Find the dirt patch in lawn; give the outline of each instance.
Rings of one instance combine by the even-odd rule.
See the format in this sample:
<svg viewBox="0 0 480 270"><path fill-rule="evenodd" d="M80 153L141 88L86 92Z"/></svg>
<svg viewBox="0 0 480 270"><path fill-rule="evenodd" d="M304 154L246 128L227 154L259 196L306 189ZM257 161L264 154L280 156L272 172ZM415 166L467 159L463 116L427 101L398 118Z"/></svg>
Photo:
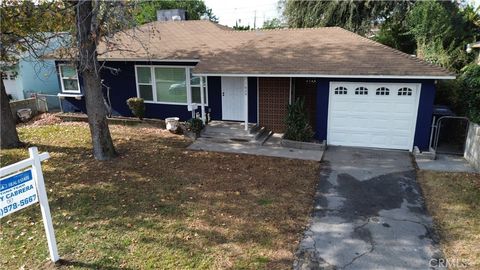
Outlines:
<svg viewBox="0 0 480 270"><path fill-rule="evenodd" d="M88 127L85 123L63 123L43 126L26 126L19 128L21 138L25 142L51 154L51 158L44 165L45 176L56 232L60 255L65 261L60 268L111 269L283 269L291 268L295 249L309 218L320 163L267 157L191 151L185 149L190 141L162 130L143 125L129 127L111 125L111 131L120 156L112 161L98 162L92 159ZM36 268L44 264L48 255L39 208L30 207L0 220L0 269ZM2 166L24 158L28 155L27 149L1 150L0 156Z"/></svg>
<svg viewBox="0 0 480 270"><path fill-rule="evenodd" d="M437 229L440 234L442 247L446 257L452 265L449 266L450 269L480 269L480 174L468 173L445 173L425 171L420 171L418 175L418 179L421 185L425 198L428 209L434 219Z"/></svg>

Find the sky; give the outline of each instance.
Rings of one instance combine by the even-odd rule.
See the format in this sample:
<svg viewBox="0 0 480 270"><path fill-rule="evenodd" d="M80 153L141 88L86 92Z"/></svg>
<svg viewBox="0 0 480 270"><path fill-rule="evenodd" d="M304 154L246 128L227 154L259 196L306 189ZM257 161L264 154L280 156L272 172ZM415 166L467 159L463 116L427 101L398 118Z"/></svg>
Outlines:
<svg viewBox="0 0 480 270"><path fill-rule="evenodd" d="M278 17L279 13L277 9L278 4L278 0L204 0L207 7L212 8L213 12L219 19L219 23L223 25L234 26L237 19L240 20L240 25L247 25L254 26L255 14L256 12L256 26L260 28L263 24L263 21L266 20Z"/></svg>
<svg viewBox="0 0 480 270"><path fill-rule="evenodd" d="M234 26L237 20L240 20L240 25L247 25L254 26L255 12L256 14L256 27L262 27L263 21L274 18L279 17L278 4L278 0L204 0L207 7L212 8L213 12L219 19L219 23L223 25ZM467 0L475 6L480 5L480 0Z"/></svg>

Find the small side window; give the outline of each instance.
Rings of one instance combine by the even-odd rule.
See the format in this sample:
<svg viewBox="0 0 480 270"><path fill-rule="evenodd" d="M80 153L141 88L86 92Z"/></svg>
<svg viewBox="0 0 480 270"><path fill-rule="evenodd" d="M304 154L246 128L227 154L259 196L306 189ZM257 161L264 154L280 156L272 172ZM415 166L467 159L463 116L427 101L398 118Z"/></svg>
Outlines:
<svg viewBox="0 0 480 270"><path fill-rule="evenodd" d="M75 67L70 65L61 64L60 66L59 64L59 69L61 80L62 93L63 92L80 93L80 88L79 84L77 71Z"/></svg>
<svg viewBox="0 0 480 270"><path fill-rule="evenodd" d="M377 88L376 91L376 95L389 95L390 91L388 88L384 87L379 87L381 88Z"/></svg>
<svg viewBox="0 0 480 270"><path fill-rule="evenodd" d="M348 93L348 89L346 87L340 86L336 88L335 87L334 94L337 95L346 95Z"/></svg>
<svg viewBox="0 0 480 270"><path fill-rule="evenodd" d="M365 87L359 87L355 89L355 95L368 95L368 89Z"/></svg>
<svg viewBox="0 0 480 270"><path fill-rule="evenodd" d="M412 96L412 92L413 92L411 88L405 87L398 89L398 96Z"/></svg>

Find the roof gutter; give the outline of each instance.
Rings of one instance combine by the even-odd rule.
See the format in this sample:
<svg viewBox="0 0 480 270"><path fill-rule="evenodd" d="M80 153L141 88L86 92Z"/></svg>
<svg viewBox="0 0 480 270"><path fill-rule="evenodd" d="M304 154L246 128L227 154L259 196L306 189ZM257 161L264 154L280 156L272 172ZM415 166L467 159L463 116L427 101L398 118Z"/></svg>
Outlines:
<svg viewBox="0 0 480 270"><path fill-rule="evenodd" d="M98 57L97 60L100 61L124 62L193 62L197 63L201 61L198 59L161 59L141 58L130 59L122 58L106 58ZM53 56L48 55L46 56L42 56L42 59L46 60L65 61L72 61L72 59L70 58L60 58Z"/></svg>
<svg viewBox="0 0 480 270"><path fill-rule="evenodd" d="M130 59L118 58L98 58L98 61L112 61L131 62L200 62L200 60L198 59L160 59L140 58Z"/></svg>
<svg viewBox="0 0 480 270"><path fill-rule="evenodd" d="M437 76L425 76L403 75L341 75L319 74L251 74L247 73L243 74L214 73L197 73L193 72L192 75L197 76L215 76L238 77L288 77L299 78L297 77L306 78L326 78L361 79L430 79L434 80L441 79L454 79L457 77L453 75Z"/></svg>

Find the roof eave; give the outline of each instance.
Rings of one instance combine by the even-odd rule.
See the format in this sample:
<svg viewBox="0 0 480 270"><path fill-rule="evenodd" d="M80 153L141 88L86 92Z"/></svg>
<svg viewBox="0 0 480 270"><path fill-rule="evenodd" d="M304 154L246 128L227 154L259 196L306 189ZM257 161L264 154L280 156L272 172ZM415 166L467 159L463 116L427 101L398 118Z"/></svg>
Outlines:
<svg viewBox="0 0 480 270"><path fill-rule="evenodd" d="M284 74L250 73L221 73L199 72L195 72L191 73L195 76L220 76L243 77L291 77L314 78L338 78L353 79L357 78L376 79L425 79L437 80L442 79L448 80L457 78L453 75L343 75L321 74Z"/></svg>
<svg viewBox="0 0 480 270"><path fill-rule="evenodd" d="M172 58L168 59L154 58L98 58L98 61L109 61L116 62L120 61L125 62L200 62L200 59L197 59L193 58L189 59L185 58L185 59Z"/></svg>

